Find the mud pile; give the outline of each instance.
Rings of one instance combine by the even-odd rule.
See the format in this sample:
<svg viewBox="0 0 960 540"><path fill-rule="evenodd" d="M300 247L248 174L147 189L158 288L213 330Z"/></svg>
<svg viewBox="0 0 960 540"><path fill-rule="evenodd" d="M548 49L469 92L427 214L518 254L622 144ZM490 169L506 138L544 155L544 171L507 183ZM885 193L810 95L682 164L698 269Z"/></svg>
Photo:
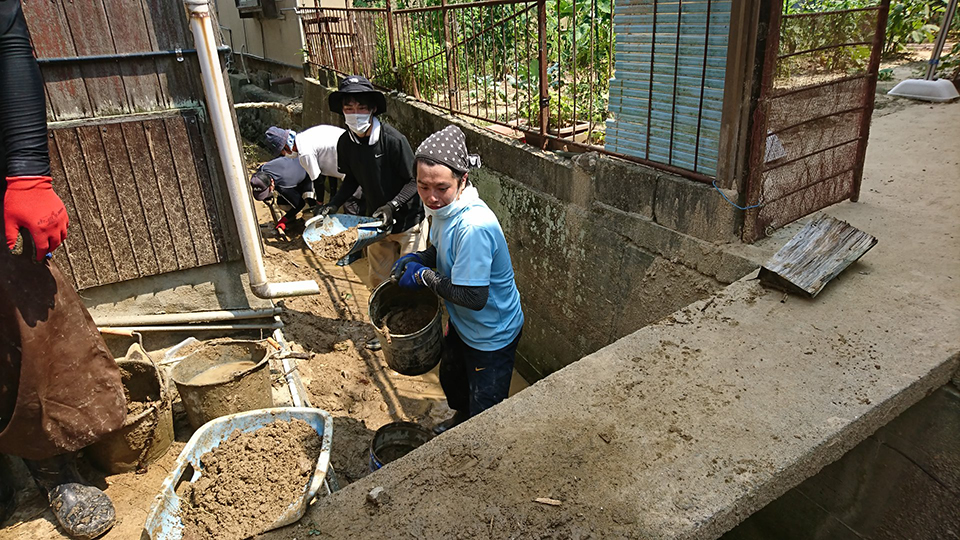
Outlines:
<svg viewBox="0 0 960 540"><path fill-rule="evenodd" d="M310 479L321 452L322 439L310 425L299 419L289 421L275 421L249 434L236 429L220 446L201 456L202 476L183 490L181 517L184 524L184 540L217 539L243 539L262 532L279 518L289 506L301 497Z"/></svg>
<svg viewBox="0 0 960 540"><path fill-rule="evenodd" d="M321 258L333 261L339 260L348 254L355 244L359 236L358 228L349 228L335 235L322 237L312 247L315 253Z"/></svg>

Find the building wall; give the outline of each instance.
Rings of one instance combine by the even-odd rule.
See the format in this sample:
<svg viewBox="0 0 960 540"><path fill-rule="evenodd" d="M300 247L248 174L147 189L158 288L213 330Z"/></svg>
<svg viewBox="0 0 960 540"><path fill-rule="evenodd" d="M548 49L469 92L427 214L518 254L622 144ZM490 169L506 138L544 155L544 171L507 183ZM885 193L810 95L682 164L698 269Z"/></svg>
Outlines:
<svg viewBox="0 0 960 540"><path fill-rule="evenodd" d="M313 7L315 3L311 0L277 0L279 18L271 19L258 16L242 19L233 0L217 0L217 9L224 36L224 41L237 53L246 53L294 67L302 66L304 55L302 51L305 48L300 20L293 8L299 6ZM319 3L324 7L345 7L345 0L325 0Z"/></svg>
<svg viewBox="0 0 960 540"><path fill-rule="evenodd" d="M57 0L28 3L23 6L45 87L51 167L57 191L66 207L71 223L69 238L55 256L77 289L102 286L240 259L240 252L219 160L216 145L206 112L198 60L183 3L155 0L93 3Z"/></svg>
<svg viewBox="0 0 960 540"><path fill-rule="evenodd" d="M736 239L738 214L712 187L617 159L586 153L575 160L565 159L435 112L432 108L389 96L386 120L407 136L414 148L431 133L453 122L464 130L470 151L481 155L485 167L471 173L471 179L500 220L509 245L526 318L517 367L528 380L539 379L632 332L710 294L753 269L748 261L725 253L723 244ZM341 123L326 107L330 88L308 78L305 86L303 124Z"/></svg>

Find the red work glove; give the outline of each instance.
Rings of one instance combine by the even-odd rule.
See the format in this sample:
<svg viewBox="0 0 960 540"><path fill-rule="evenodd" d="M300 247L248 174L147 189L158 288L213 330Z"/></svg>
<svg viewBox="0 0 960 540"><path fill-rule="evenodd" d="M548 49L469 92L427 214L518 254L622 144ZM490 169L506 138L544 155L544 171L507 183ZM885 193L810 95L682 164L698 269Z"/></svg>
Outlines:
<svg viewBox="0 0 960 540"><path fill-rule="evenodd" d="M284 233L288 223L286 216L284 216L276 223L275 227L275 231L276 230Z"/></svg>
<svg viewBox="0 0 960 540"><path fill-rule="evenodd" d="M68 223L67 212L61 200L52 189L52 179L48 176L6 177L7 186L3 203L3 212L5 236L8 248L13 250L20 228L26 229L35 243L37 260L42 260L44 256L53 251L66 239Z"/></svg>

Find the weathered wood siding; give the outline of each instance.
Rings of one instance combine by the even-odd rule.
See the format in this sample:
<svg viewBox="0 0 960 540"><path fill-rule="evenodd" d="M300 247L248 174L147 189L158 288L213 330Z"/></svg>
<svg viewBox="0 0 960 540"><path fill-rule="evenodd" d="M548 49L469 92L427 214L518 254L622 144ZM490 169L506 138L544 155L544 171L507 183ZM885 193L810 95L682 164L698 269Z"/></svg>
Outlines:
<svg viewBox="0 0 960 540"><path fill-rule="evenodd" d="M193 49L193 42L183 4L177 0L98 0L83 2L64 0L34 0L24 3L24 9L44 78L48 102L48 121L129 114L203 104L203 96L196 55L184 55L181 60L175 55L150 58L135 58L108 60L82 60L49 62L50 59L80 58L93 56Z"/></svg>
<svg viewBox="0 0 960 540"><path fill-rule="evenodd" d="M31 0L23 5L45 83L51 163L55 188L67 207L70 219L69 237L58 257L80 289L236 259L238 255L216 147L204 111L204 100L197 57L192 53L123 58L116 55L193 49L193 42L183 4L176 0L95 0L87 3L68 0Z"/></svg>

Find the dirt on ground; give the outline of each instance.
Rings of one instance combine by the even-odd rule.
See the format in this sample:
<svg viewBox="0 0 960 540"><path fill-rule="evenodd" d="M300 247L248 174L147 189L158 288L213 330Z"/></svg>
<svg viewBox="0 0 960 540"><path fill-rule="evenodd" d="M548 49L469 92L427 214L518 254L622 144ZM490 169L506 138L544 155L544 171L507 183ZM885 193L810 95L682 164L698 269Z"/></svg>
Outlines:
<svg viewBox="0 0 960 540"><path fill-rule="evenodd" d="M181 517L185 525L184 540L202 540L206 539L241 540L263 531L280 518L289 506L301 498L315 468L322 446L321 438L309 424L299 419L275 421L251 433L246 433L236 430L221 444L201 457L203 474L196 482L187 484L181 495L182 504Z"/></svg>

